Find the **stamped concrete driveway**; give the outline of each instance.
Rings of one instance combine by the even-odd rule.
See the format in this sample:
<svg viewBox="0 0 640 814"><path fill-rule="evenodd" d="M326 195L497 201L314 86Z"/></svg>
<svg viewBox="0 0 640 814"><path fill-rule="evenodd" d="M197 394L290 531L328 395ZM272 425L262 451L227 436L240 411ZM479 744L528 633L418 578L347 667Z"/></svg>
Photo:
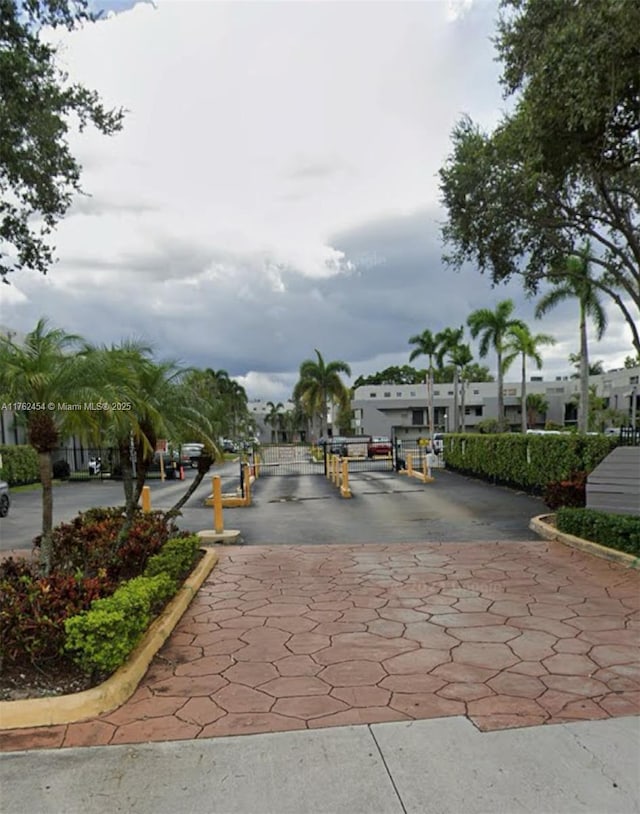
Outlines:
<svg viewBox="0 0 640 814"><path fill-rule="evenodd" d="M551 542L530 543L392 544L227 547L220 550L220 560L132 698L116 711L89 722L2 733L2 749L132 743L465 715L481 730L621 716L640 713L640 573Z"/></svg>

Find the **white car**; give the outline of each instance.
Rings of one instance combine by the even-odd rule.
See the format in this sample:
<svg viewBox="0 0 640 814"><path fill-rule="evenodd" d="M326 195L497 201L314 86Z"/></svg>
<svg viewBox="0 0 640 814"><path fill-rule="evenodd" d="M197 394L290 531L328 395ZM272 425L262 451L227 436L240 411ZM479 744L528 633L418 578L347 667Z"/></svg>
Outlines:
<svg viewBox="0 0 640 814"><path fill-rule="evenodd" d="M0 481L0 517L6 517L9 511L10 506L9 487L7 482Z"/></svg>

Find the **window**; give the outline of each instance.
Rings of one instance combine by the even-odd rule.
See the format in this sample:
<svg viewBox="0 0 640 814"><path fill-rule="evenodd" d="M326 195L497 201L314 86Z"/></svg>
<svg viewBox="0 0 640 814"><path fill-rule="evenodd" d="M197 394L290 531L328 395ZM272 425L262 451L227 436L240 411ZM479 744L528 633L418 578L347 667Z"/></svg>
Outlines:
<svg viewBox="0 0 640 814"><path fill-rule="evenodd" d="M480 391L478 390L473 390L473 395L479 395Z"/></svg>
<svg viewBox="0 0 640 814"><path fill-rule="evenodd" d="M410 391L410 397L414 397L416 396L416 392L414 391Z"/></svg>
<svg viewBox="0 0 640 814"><path fill-rule="evenodd" d="M385 398L389 398L391 397L391 393L390 391L386 391L383 393L383 397Z"/></svg>
<svg viewBox="0 0 640 814"><path fill-rule="evenodd" d="M438 396L440 395L440 391L438 390L434 390L434 396Z"/></svg>
<svg viewBox="0 0 640 814"><path fill-rule="evenodd" d="M401 398L402 396L402 392L400 391L396 391L396 396L397 398Z"/></svg>
<svg viewBox="0 0 640 814"><path fill-rule="evenodd" d="M640 376L636 375L634 376L630 376L629 383L631 385L635 385L639 384L639 377Z"/></svg>
<svg viewBox="0 0 640 814"><path fill-rule="evenodd" d="M424 424L424 410L412 410L412 426L420 426Z"/></svg>
<svg viewBox="0 0 640 814"><path fill-rule="evenodd" d="M451 396L454 395L454 392L451 390L446 393Z"/></svg>
<svg viewBox="0 0 640 814"><path fill-rule="evenodd" d="M370 395L370 398L376 398L378 393L372 392L368 395Z"/></svg>
<svg viewBox="0 0 640 814"><path fill-rule="evenodd" d="M483 416L483 406L479 406L465 406L465 415L470 416Z"/></svg>

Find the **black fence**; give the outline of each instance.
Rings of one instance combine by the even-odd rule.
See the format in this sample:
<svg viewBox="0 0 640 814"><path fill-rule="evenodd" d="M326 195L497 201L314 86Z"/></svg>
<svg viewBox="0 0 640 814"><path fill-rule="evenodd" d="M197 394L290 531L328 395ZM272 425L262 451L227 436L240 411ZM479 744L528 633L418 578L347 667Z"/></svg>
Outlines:
<svg viewBox="0 0 640 814"><path fill-rule="evenodd" d="M73 448L59 448L52 453L53 475L55 479L68 480L99 480L122 479L122 466L119 450L115 448L90 448L80 446ZM166 479L175 479L180 477L179 464L172 456L167 453L162 455L164 472ZM161 478L162 474L160 462L160 455L156 454L153 461L147 471L146 478L150 480ZM135 470L131 473L135 478Z"/></svg>
<svg viewBox="0 0 640 814"><path fill-rule="evenodd" d="M621 427L619 433L619 444L625 446L640 446L640 428L629 426Z"/></svg>

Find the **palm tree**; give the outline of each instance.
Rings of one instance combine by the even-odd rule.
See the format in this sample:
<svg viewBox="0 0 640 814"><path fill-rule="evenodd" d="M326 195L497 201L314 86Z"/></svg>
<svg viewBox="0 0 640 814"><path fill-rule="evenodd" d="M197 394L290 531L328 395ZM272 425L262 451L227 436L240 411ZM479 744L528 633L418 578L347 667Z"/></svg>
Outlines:
<svg viewBox="0 0 640 814"><path fill-rule="evenodd" d="M554 285L539 301L536 308L536 318L541 317L558 304L568 299L577 299L579 306L580 361L580 398L578 404L578 431L587 433L589 417L589 369L587 319L592 318L595 324L597 340L601 339L606 329L607 319L599 294L590 272L589 258L590 248L588 241L577 254L567 257L563 268L549 275Z"/></svg>
<svg viewBox="0 0 640 814"><path fill-rule="evenodd" d="M460 408L460 413L461 419L459 423L461 431L465 433L465 393L468 380L465 374L465 369L473 360L473 355L468 344L459 344L450 351L449 358L454 367L454 379L456 375L460 382L460 391L461 395Z"/></svg>
<svg viewBox="0 0 640 814"><path fill-rule="evenodd" d="M427 390L428 394L427 401L429 432L429 437L433 440L434 430L434 416L433 393L434 388L433 371L433 361L438 352L440 343L430 330L426 329L421 334L417 334L409 338L409 344L416 345L409 358L410 363L420 355L425 355L428 359Z"/></svg>
<svg viewBox="0 0 640 814"><path fill-rule="evenodd" d="M265 418L265 423L272 427L272 431L271 433L273 442L275 434L275 441L278 442L278 429L282 423L282 410L285 408L282 402L275 403L271 401L268 401L266 406L270 409Z"/></svg>
<svg viewBox="0 0 640 814"><path fill-rule="evenodd" d="M546 415L550 405L544 395L537 393L529 393L526 398L527 420L529 425L535 424L537 416Z"/></svg>
<svg viewBox="0 0 640 814"><path fill-rule="evenodd" d="M445 355L448 355L449 360L453 366L453 389L454 393L453 414L453 431L458 433L460 424L458 397L459 379L459 368L454 360L460 352L461 343L464 332L464 326L457 329L447 328L437 334L436 339L438 343L437 360L439 367L442 367Z"/></svg>
<svg viewBox="0 0 640 814"><path fill-rule="evenodd" d="M568 362L576 367L576 372L571 375L571 379L580 379L581 357L580 353L571 353L568 357ZM601 359L594 362L589 361L589 376L601 375L605 373L604 367L604 363Z"/></svg>
<svg viewBox="0 0 640 814"><path fill-rule="evenodd" d="M342 360L336 360L326 363L318 349L314 349L318 360L306 359L301 363L299 371L299 379L295 386L293 394L294 401L299 399L306 412L312 419L318 415L320 423L320 436L325 435L325 424L327 416L327 410L330 404L344 402L348 397L348 390L340 378L340 372L350 376L351 372L350 366Z"/></svg>
<svg viewBox="0 0 640 814"><path fill-rule="evenodd" d="M467 321L474 339L480 336L480 356L485 358L491 346L496 351L497 361L498 420L500 429L504 429L504 420L503 370L502 359L504 338L509 328L517 325L524 327L524 322L519 319L511 317L515 307L512 300L508 299L498 303L494 312L487 308L479 309L470 314Z"/></svg>
<svg viewBox="0 0 640 814"><path fill-rule="evenodd" d="M542 360L539 349L543 345L553 345L557 341L551 336L543 333L532 335L527 326L514 325L508 329L504 346L503 372L506 372L517 357L521 356L521 429L524 434L527 429L527 412L526 407L527 403L526 384L526 358L532 359L539 370L542 366Z"/></svg>
<svg viewBox="0 0 640 814"><path fill-rule="evenodd" d="M86 366L87 362L81 337L67 333L61 329L49 328L47 320L41 317L33 331L27 334L23 345L14 344L12 339L0 336L0 388L8 401L33 405L31 409L17 415L26 422L28 442L38 453L40 479L42 486L42 535L40 547L40 569L45 576L49 573L51 561L51 539L53 516L52 454L62 440L74 434L86 440L97 438L99 428L97 419L99 412L90 408L90 403L97 400L92 378L87 375Z"/></svg>

